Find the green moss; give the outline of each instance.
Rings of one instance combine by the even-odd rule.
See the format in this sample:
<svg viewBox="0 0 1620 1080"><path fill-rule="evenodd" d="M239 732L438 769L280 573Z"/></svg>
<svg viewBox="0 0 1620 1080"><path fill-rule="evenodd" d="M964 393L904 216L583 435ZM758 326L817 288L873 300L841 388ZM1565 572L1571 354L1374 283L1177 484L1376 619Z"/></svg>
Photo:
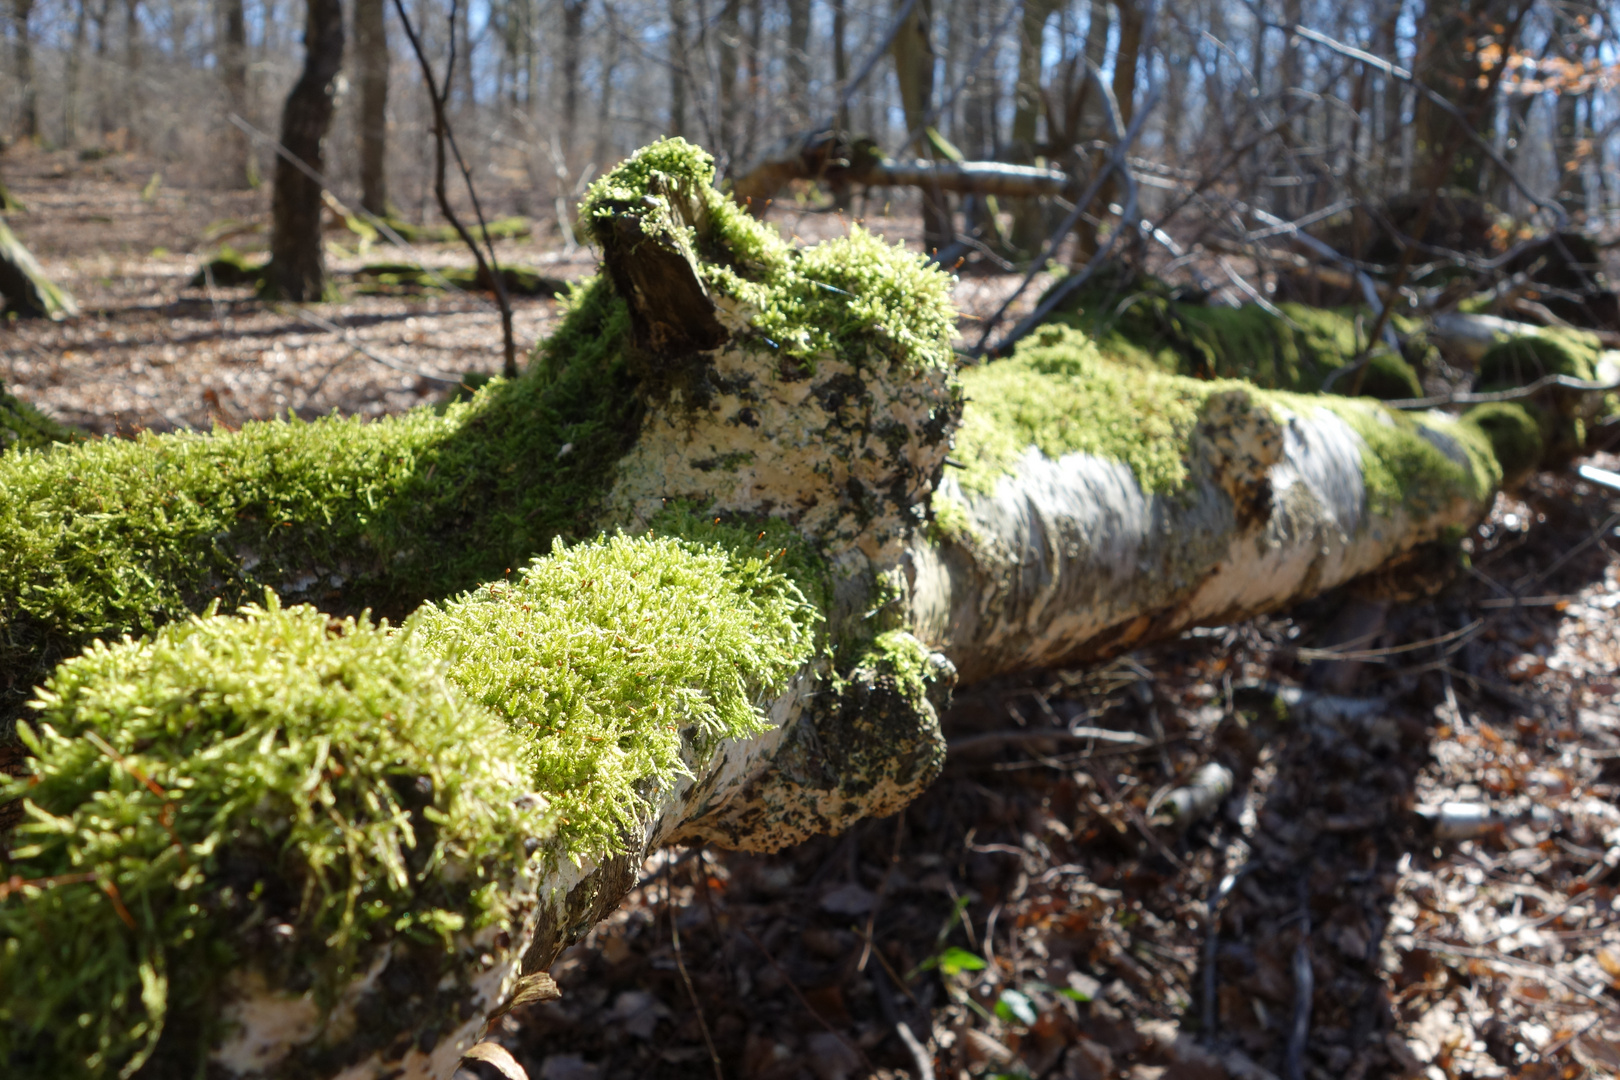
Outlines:
<svg viewBox="0 0 1620 1080"><path fill-rule="evenodd" d="M1483 433L1501 467L1506 485L1511 486L1538 468L1545 454L1545 442L1542 430L1542 410L1533 410L1524 403L1502 402L1476 406L1464 413L1461 423L1471 424Z"/></svg>
<svg viewBox="0 0 1620 1080"><path fill-rule="evenodd" d="M1146 492L1178 491L1188 477L1184 453L1202 404L1212 393L1237 388L1239 384L1193 380L1142 370L1104 359L1096 345L1078 331L1048 326L1019 346L1012 357L961 372L964 393L971 403L964 412L953 455L966 466L958 475L965 491L992 494L995 483L1033 445L1051 460L1077 451L1127 463Z"/></svg>
<svg viewBox="0 0 1620 1080"><path fill-rule="evenodd" d="M1323 309L1290 302L1275 305L1282 319L1255 304L1241 307L1209 306L1182 300L1165 284L1153 279L1129 282L1105 279L1079 292L1053 320L1080 329L1095 338L1104 354L1122 362L1195 377L1242 379L1262 388L1315 393L1331 373L1357 357L1365 337L1370 316L1355 308ZM1409 357L1395 356L1383 348L1374 353L1360 391L1367 396L1389 399L1422 396L1421 384L1410 362L1425 357L1428 346L1413 338ZM1402 334L1414 334L1418 327L1398 317L1395 326ZM1342 391L1349 385L1341 378L1334 389Z"/></svg>
<svg viewBox="0 0 1620 1080"><path fill-rule="evenodd" d="M1545 329L1532 334L1522 334L1493 346L1479 361L1476 388L1482 392L1525 386L1547 375L1563 375L1584 380L1592 380L1601 347L1595 335L1579 331L1556 329Z"/></svg>
<svg viewBox="0 0 1620 1080"><path fill-rule="evenodd" d="M230 246L222 246L212 259L207 260L187 283L190 288L250 286L257 290L263 287L268 263L268 258L250 260Z"/></svg>
<svg viewBox="0 0 1620 1080"><path fill-rule="evenodd" d="M41 450L59 443L81 442L85 438L81 432L48 417L30 405L11 394L0 383L0 454L11 448Z"/></svg>
<svg viewBox="0 0 1620 1080"><path fill-rule="evenodd" d="M1460 495L1484 501L1501 481L1502 472L1484 432L1472 425L1439 421L1427 415L1397 412L1366 399L1349 399L1328 395L1313 396L1277 395L1277 400L1299 413L1314 407L1325 408L1344 420L1364 442L1363 477L1370 511L1379 516L1390 516L1399 511L1418 516L1449 504ZM1466 455L1467 465L1454 461L1439 446L1444 443L1452 444Z"/></svg>
<svg viewBox="0 0 1620 1080"><path fill-rule="evenodd" d="M877 635L858 665L874 670L881 676L887 676L893 679L902 697L914 703L922 703L939 677L934 657L930 650L908 631L894 630Z"/></svg>
<svg viewBox="0 0 1620 1080"><path fill-rule="evenodd" d="M990 495L996 483L1032 445L1051 460L1078 451L1127 464L1146 493L1174 493L1188 481L1187 449L1206 402L1215 395L1236 391L1256 393L1248 383L1177 377L1106 360L1091 341L1071 328L1043 327L1009 358L961 373L970 405L965 412L953 455L966 466L959 475L965 490ZM1371 400L1261 391L1261 399L1302 415L1323 407L1344 419L1367 445L1362 459L1370 509L1383 516L1403 507L1410 514L1447 504L1460 493L1483 499L1501 477L1487 437L1480 428L1394 412ZM1455 463L1438 445L1449 441L1464 452L1469 464Z"/></svg>
<svg viewBox="0 0 1620 1080"><path fill-rule="evenodd" d="M937 544L950 543L971 544L979 540L980 535L966 507L956 500L936 492L931 501L928 528L928 539Z"/></svg>
<svg viewBox="0 0 1620 1080"><path fill-rule="evenodd" d="M0 800L24 796L26 810L0 871L0 1006L0 1056L16 1078L128 1076L156 1051L149 1075L196 1075L202 1053L219 1031L220 974L240 964L255 967L280 985L311 989L324 1014L377 950L391 943L397 960L429 973L467 943L467 932L505 919L508 888L527 860L524 842L550 830L542 800L519 800L525 748L495 716L451 689L439 659L364 619L339 622L309 607L280 608L272 598L239 618L211 615L172 624L149 640L100 645L61 665L40 695L34 729L24 729L34 777L0 786ZM366 1037L386 1041L400 1028L386 1025Z"/></svg>
<svg viewBox="0 0 1620 1080"><path fill-rule="evenodd" d="M707 285L750 315L751 342L813 365L815 357L828 351L858 367L875 361L946 369L955 361L950 346L954 331L954 309L949 294L951 279L918 255L890 245L856 225L848 235L803 250L793 246L713 187L713 158L678 137L647 146L590 187L581 207L582 224L593 230L616 215L643 207L645 201L698 203L703 226L674 224L683 214L644 216L642 227L681 231L671 239L696 253Z"/></svg>
<svg viewBox="0 0 1620 1080"><path fill-rule="evenodd" d="M440 289L446 284L464 290L486 290L477 268L459 267L438 269L431 273L416 263L373 263L360 268L352 275L361 286L356 290L361 293L391 295L399 293ZM509 296L552 297L567 293L569 286L562 280L525 267L501 265L500 276Z"/></svg>
<svg viewBox="0 0 1620 1080"><path fill-rule="evenodd" d="M592 536L613 464L636 435L641 408L620 352L629 327L623 306L601 283L580 289L563 324L519 381L490 383L468 403L373 422L333 417L309 423L290 419L248 424L237 432L145 434L134 440L99 440L69 449L8 452L0 457L0 686L10 694L0 713L13 712L32 684L94 637L152 630L217 600L230 607L261 595L264 587L304 592L339 614L369 609L398 619L429 597L445 597L502 574L562 538Z"/></svg>
<svg viewBox="0 0 1620 1080"><path fill-rule="evenodd" d="M557 808L565 852L576 857L620 851L623 832L635 826L662 789L690 772L682 757L685 736L700 757L722 740L766 730L756 704L783 690L789 677L812 655L820 614L779 566L772 550L741 556L735 549L664 537L619 536L537 557L511 584L489 584L441 606L428 603L406 623L406 633L451 659L451 678L473 698L505 716L529 742L536 785Z"/></svg>
<svg viewBox="0 0 1620 1080"><path fill-rule="evenodd" d="M1484 393L1523 387L1547 375L1561 375L1583 380L1594 379L1602 348L1595 335L1583 331L1549 328L1518 336L1493 346L1481 359L1474 388ZM1589 415L1590 396L1560 389L1521 404L1526 414L1536 422L1541 438L1540 462L1563 462L1580 452L1586 441L1585 417Z"/></svg>

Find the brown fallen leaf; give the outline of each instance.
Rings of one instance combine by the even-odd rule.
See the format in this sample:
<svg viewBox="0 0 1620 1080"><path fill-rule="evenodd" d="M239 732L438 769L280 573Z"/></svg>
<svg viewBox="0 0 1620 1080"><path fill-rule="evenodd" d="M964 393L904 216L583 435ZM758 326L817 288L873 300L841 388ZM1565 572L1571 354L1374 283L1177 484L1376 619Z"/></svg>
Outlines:
<svg viewBox="0 0 1620 1080"><path fill-rule="evenodd" d="M540 972L520 978L515 986L511 995L506 1002L490 1014L484 1030L489 1032L502 1017L521 1006L560 999L562 995L554 980L548 973Z"/></svg>
<svg viewBox="0 0 1620 1080"><path fill-rule="evenodd" d="M493 1067L507 1080L529 1080L527 1072L505 1047L498 1043L487 1041L474 1045L463 1056L463 1061L473 1061L485 1063Z"/></svg>

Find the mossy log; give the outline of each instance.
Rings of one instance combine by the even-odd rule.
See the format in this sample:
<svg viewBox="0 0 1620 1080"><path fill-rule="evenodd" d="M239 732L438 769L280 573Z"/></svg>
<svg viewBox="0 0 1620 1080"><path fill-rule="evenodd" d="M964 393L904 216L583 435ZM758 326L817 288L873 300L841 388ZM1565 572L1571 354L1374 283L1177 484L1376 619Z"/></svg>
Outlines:
<svg viewBox="0 0 1620 1080"><path fill-rule="evenodd" d="M37 261L10 229L4 219L0 217L0 313L29 317L60 319L78 314L77 304L71 295L51 281Z"/></svg>
<svg viewBox="0 0 1620 1080"><path fill-rule="evenodd" d="M1491 429L1468 418L1405 417L1369 400L1324 399L1120 366L1062 327L1035 337L1011 359L958 371L945 275L864 233L798 250L715 191L708 156L673 139L647 148L591 188L582 216L609 262L519 380L489 384L468 402L373 423L276 421L226 433L155 436L0 456L0 660L33 775L0 791L23 809L0 869L0 1053L16 1076L445 1077L491 1014L547 990L544 969L623 898L651 846L698 839L767 850L900 808L934 779L945 757L938 715L954 679L1107 656L1185 627L1269 610L1349 580L1481 516L1502 476Z"/></svg>

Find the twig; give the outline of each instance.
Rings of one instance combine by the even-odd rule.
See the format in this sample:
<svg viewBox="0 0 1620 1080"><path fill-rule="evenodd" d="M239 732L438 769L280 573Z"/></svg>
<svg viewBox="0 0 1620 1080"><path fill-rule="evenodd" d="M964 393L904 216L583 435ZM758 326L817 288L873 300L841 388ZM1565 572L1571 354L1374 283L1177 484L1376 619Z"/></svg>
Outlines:
<svg viewBox="0 0 1620 1080"><path fill-rule="evenodd" d="M1284 1080L1305 1080L1305 1054L1308 1046L1314 987L1314 975L1310 953L1311 918L1305 881L1302 877L1299 884L1300 902L1300 937L1293 954L1292 964L1295 992L1294 1013L1286 1049L1283 1072Z"/></svg>
<svg viewBox="0 0 1620 1080"><path fill-rule="evenodd" d="M986 746L1029 741L1058 740L1095 741L1146 750L1160 744L1156 741L1135 732L1127 732L1088 726L1072 726L1067 728L1058 728L991 732L950 741L948 745L948 753L960 753Z"/></svg>
<svg viewBox="0 0 1620 1080"><path fill-rule="evenodd" d="M1483 626L1484 619L1476 619L1465 626L1442 635L1402 645L1376 649L1347 651L1331 649L1302 648L1295 650L1295 655L1301 660L1341 660L1368 661L1408 653L1432 646L1451 643L1460 638L1469 638Z"/></svg>
<svg viewBox="0 0 1620 1080"><path fill-rule="evenodd" d="M352 329L342 327L295 304L288 304L287 309L300 319L328 332L338 334L351 349L365 357L393 369L416 377L453 385L461 383L460 378L422 371L405 365L372 351L361 343Z"/></svg>
<svg viewBox="0 0 1620 1080"><path fill-rule="evenodd" d="M1240 879L1251 870L1253 864L1248 864L1231 873L1225 874L1206 902L1206 934L1204 944L1203 999L1200 1004L1201 1034L1205 1040L1213 1040L1218 1026L1218 1011L1216 997L1218 972L1216 967L1220 922L1220 908Z"/></svg>
<svg viewBox="0 0 1620 1080"><path fill-rule="evenodd" d="M487 281L495 293L502 320L503 342L503 375L513 379L518 373L510 302L489 231L470 173L456 143L445 113L456 59L456 27L460 0L451 0L448 55L442 91L402 0L395 0L395 8L422 71L429 93L434 119L435 151L435 195L441 211L463 242L473 252L481 279ZM455 159L473 206L488 252L488 259L450 206L445 179L447 142Z"/></svg>
<svg viewBox="0 0 1620 1080"><path fill-rule="evenodd" d="M1339 41L1320 32L1301 25L1286 26L1267 22L1269 27L1300 37L1379 70L1385 75L1413 86L1418 92L1445 111L1527 200L1539 208L1553 213L1560 228L1568 222L1567 212L1561 205L1534 192L1488 140L1478 134L1473 124L1454 103L1414 77L1413 73L1377 56Z"/></svg>
<svg viewBox="0 0 1620 1080"><path fill-rule="evenodd" d="M672 938L672 950L677 968L694 1007L699 1026L713 1067L716 1080L724 1080L723 1068L709 1029L704 1011L684 962L676 914L672 899L670 879L666 873L665 880L665 904L669 915Z"/></svg>
<svg viewBox="0 0 1620 1080"><path fill-rule="evenodd" d="M376 228L395 247L409 255L437 285L447 290L468 295L485 307L491 306L484 298L467 292L443 276L425 261L415 247L395 230L387 220L363 208L351 208L335 195L327 178L290 150L276 138L262 131L235 113L231 113L228 118L231 123L255 140L269 144L277 154L322 188L323 194L329 197L345 213L352 213Z"/></svg>
<svg viewBox="0 0 1620 1080"><path fill-rule="evenodd" d="M911 1055L917 1070L917 1080L935 1080L932 1060L926 1049L905 1022L901 1021L894 1025L896 1033Z"/></svg>
<svg viewBox="0 0 1620 1080"><path fill-rule="evenodd" d="M865 942L856 968L856 972L864 972L873 950L875 924L879 909L886 893L894 867L899 863L905 820L905 812L903 808L896 816L896 825L893 848L889 865L885 870L869 914L865 930Z"/></svg>
<svg viewBox="0 0 1620 1080"><path fill-rule="evenodd" d="M816 127L817 131L835 127L839 116L843 115L854 95L885 55L916 5L917 0L904 0L884 34L877 42L857 73L844 87L832 115Z"/></svg>
<svg viewBox="0 0 1620 1080"><path fill-rule="evenodd" d="M1539 977L1557 982L1566 989L1592 1001L1606 1005L1611 1002L1601 993L1595 993L1561 973L1553 966L1509 955L1493 950L1460 946L1426 937L1412 937L1412 948L1435 953L1449 954L1468 959L1475 959L1491 964L1497 964L1513 969L1532 972Z"/></svg>
<svg viewBox="0 0 1620 1080"><path fill-rule="evenodd" d="M1142 228L1137 219L1138 189L1125 162L1126 152L1142 129L1143 124L1159 100L1158 88L1155 87L1110 157L1108 162L1047 244L1019 287L1011 294L987 323L980 339L978 350L1002 355L1043 321L1048 314L1087 281L1105 264L1121 234L1128 228L1135 230ZM1128 180L1129 193L1120 222L1079 273L1069 276L1047 294L1040 304L991 350L984 350L984 345L996 324L1050 257L1062 239L1080 218L1108 176L1117 171Z"/></svg>
<svg viewBox="0 0 1620 1080"><path fill-rule="evenodd" d="M1551 389L1560 389L1582 392L1604 393L1620 389L1620 378L1603 382L1584 380L1561 374L1550 374L1542 377L1526 386L1502 391L1478 393L1461 393L1413 399L1396 399L1382 402L1388 407L1400 410L1425 410L1450 405L1467 405L1519 401L1535 397Z"/></svg>

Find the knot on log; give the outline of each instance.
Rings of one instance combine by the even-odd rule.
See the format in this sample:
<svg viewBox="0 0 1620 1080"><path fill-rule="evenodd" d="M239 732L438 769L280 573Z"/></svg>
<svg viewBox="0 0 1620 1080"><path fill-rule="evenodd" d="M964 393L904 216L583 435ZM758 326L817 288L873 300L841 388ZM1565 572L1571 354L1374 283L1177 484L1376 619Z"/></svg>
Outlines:
<svg viewBox="0 0 1620 1080"><path fill-rule="evenodd" d="M838 834L863 818L892 815L915 798L939 775L947 753L939 715L948 705L958 673L946 656L930 650L908 632L881 634L835 692L820 694L808 715L791 729L769 772L759 775L725 805L686 824L673 838L676 842L706 840L728 848L753 851L776 851L819 834Z"/></svg>
<svg viewBox="0 0 1620 1080"><path fill-rule="evenodd" d="M1257 402L1248 390L1237 389L1212 395L1205 401L1194 438L1204 449L1203 459L1207 464L1213 481L1232 498L1236 522L1241 527L1262 523L1269 517L1273 499L1271 468L1283 459L1284 440L1282 427L1265 406Z"/></svg>
<svg viewBox="0 0 1620 1080"><path fill-rule="evenodd" d="M629 305L635 346L655 358L666 359L720 347L729 337L717 318L715 302L701 274L696 247L709 237L709 214L700 193L681 180L656 174L649 179L645 193L633 198L603 198L587 205L589 231L602 248L605 266L617 292Z"/></svg>

